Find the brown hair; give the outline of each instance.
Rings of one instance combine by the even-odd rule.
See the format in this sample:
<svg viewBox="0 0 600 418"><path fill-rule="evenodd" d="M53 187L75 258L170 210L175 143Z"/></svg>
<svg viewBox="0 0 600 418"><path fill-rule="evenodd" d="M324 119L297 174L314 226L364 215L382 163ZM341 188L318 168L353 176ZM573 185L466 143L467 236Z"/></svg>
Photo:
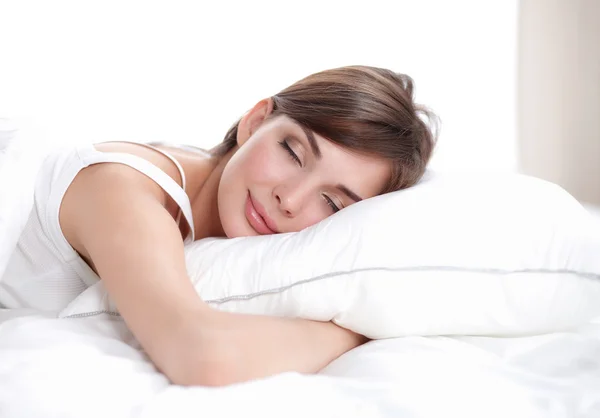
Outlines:
<svg viewBox="0 0 600 418"><path fill-rule="evenodd" d="M273 96L273 111L271 116L286 115L298 123L331 141L356 152L389 160L391 164L391 176L382 193L410 187L420 179L432 154L437 138L438 118L432 112L413 102L413 80L409 76L381 68L362 66L350 66L327 70L313 74L295 83ZM219 158L235 147L239 120L228 131L223 142L209 151Z"/></svg>

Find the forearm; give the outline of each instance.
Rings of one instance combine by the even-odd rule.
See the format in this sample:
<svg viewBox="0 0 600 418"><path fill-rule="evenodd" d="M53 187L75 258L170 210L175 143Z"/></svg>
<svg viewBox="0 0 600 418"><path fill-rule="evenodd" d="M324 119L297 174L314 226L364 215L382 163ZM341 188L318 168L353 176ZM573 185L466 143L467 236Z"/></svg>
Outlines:
<svg viewBox="0 0 600 418"><path fill-rule="evenodd" d="M295 371L305 373L315 373L342 354L367 341L365 337L351 332L332 323L306 320L252 315L245 315L214 311L209 318L205 317L196 322L191 320L181 328L177 340L180 346L171 348L179 354L171 358L175 360L168 376L175 383L185 385L224 385L268 376L288 371Z"/></svg>

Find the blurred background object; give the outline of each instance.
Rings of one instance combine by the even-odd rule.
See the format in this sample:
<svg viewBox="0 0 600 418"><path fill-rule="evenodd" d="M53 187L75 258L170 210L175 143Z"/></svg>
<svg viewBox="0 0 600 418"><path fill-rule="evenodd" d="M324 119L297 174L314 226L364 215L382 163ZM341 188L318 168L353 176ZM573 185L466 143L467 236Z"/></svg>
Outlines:
<svg viewBox="0 0 600 418"><path fill-rule="evenodd" d="M518 167L521 172L549 180L562 186L583 203L600 206L600 0L521 0L519 17L518 92Z"/></svg>

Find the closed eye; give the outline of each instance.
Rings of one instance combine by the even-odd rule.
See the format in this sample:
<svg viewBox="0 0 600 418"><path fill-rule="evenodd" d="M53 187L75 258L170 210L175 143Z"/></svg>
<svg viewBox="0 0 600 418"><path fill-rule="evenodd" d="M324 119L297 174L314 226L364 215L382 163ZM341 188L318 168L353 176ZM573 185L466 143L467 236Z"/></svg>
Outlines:
<svg viewBox="0 0 600 418"><path fill-rule="evenodd" d="M323 195L324 198L327 204L330 206L334 213L338 212L340 209L333 201L333 200L326 195Z"/></svg>
<svg viewBox="0 0 600 418"><path fill-rule="evenodd" d="M282 148L286 150L290 157L301 167L302 167L302 163L300 159L290 146L287 139L278 142L282 147Z"/></svg>

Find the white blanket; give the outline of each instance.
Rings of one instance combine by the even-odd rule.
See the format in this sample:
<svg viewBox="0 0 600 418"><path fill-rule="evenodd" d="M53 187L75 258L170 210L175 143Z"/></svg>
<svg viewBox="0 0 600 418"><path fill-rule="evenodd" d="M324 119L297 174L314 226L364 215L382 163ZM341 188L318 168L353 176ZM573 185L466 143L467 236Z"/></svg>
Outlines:
<svg viewBox="0 0 600 418"><path fill-rule="evenodd" d="M0 325L0 417L87 417L225 417L242 416L270 418L295 417L489 417L600 417L600 322L566 333L517 338L449 337L411 337L373 341L346 354L328 366L320 375L282 374L265 379L221 388L185 387L170 385L166 378L155 370L120 319L106 315L77 319L58 319L35 315L5 319Z"/></svg>

